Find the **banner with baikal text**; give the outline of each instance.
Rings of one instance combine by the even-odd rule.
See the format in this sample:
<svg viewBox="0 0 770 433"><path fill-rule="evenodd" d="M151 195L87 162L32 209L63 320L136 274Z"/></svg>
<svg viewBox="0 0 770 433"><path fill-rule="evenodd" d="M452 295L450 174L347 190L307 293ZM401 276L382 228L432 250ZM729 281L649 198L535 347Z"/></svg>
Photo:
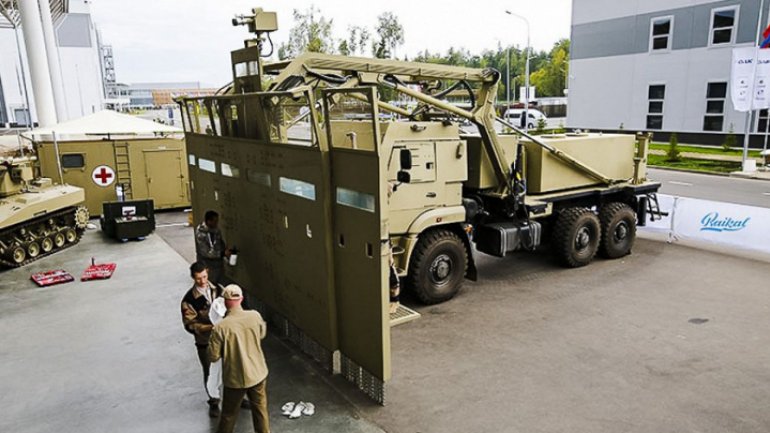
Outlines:
<svg viewBox="0 0 770 433"><path fill-rule="evenodd" d="M770 50L764 50L757 47L742 47L733 49L731 72L731 98L736 111L743 112L753 110L770 108L770 100L767 95L770 78Z"/></svg>
<svg viewBox="0 0 770 433"><path fill-rule="evenodd" d="M702 246L708 249L715 249L724 253L744 252L757 259L770 259L770 208L766 208L658 194L659 207L663 216L648 215L646 227L639 227L639 232L661 240L672 242L684 242L691 246Z"/></svg>

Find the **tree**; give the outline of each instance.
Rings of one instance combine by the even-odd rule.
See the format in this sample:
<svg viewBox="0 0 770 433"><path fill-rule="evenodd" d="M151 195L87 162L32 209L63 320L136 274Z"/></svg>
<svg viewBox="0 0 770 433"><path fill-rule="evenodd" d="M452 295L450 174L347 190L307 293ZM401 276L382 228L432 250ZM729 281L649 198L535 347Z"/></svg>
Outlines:
<svg viewBox="0 0 770 433"><path fill-rule="evenodd" d="M729 129L722 146L723 151L731 151L737 144L737 139L734 132L734 126L731 122Z"/></svg>
<svg viewBox="0 0 770 433"><path fill-rule="evenodd" d="M678 148L678 137L676 133L672 133L671 135L669 144L667 152L667 161L672 162L677 162L681 160L680 152Z"/></svg>
<svg viewBox="0 0 770 433"><path fill-rule="evenodd" d="M546 96L564 96L563 90L566 88L566 80L568 71L569 51L569 40L563 39L554 45L545 62L542 68L538 67L536 72L532 73L530 77L531 84L536 87L539 95Z"/></svg>
<svg viewBox="0 0 770 433"><path fill-rule="evenodd" d="M334 40L332 36L333 20L328 20L322 16L320 10L314 6L312 6L303 12L296 9L293 11L294 25L290 30L289 39L285 44L281 44L278 50L278 55L280 59L292 58L302 54L306 51L324 53L334 53Z"/></svg>
<svg viewBox="0 0 770 433"><path fill-rule="evenodd" d="M390 58L394 56L395 49L404 44L404 30L397 17L391 12L385 12L377 17L378 21L375 31L377 37L372 46L372 51L375 58Z"/></svg>
<svg viewBox="0 0 770 433"><path fill-rule="evenodd" d="M347 40L342 42L346 45L348 52L346 55L363 55L366 47L367 47L371 37L370 31L366 28L361 26L350 26L348 29L348 36Z"/></svg>

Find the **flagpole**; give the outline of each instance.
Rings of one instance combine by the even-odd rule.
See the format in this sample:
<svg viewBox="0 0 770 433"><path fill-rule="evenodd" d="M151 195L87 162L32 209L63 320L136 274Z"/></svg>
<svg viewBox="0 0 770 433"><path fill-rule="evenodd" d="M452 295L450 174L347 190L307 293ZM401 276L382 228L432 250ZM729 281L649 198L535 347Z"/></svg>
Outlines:
<svg viewBox="0 0 770 433"><path fill-rule="evenodd" d="M767 136L770 132L770 108L766 109L765 110L765 144L762 145L762 154L764 157L764 153L767 152Z"/></svg>
<svg viewBox="0 0 770 433"><path fill-rule="evenodd" d="M762 17L764 10L764 0L761 0L758 16L756 36L757 41L755 47L752 78L750 86L751 86L749 109L746 113L745 131L744 138L744 142L742 158L742 165L741 170L745 171L748 158L748 151L750 139L750 121L752 112L754 97L757 65L759 57L759 52L760 36L762 32Z"/></svg>
<svg viewBox="0 0 770 433"><path fill-rule="evenodd" d="M763 157L766 159L765 153L767 152L768 140L768 135L770 132L770 108L766 108L766 125L764 137L763 150ZM762 2L760 8L760 19L761 21L761 16L764 11L762 10L763 8L764 0ZM767 41L770 37L767 33L763 33L762 37ZM762 46L765 45L763 40Z"/></svg>

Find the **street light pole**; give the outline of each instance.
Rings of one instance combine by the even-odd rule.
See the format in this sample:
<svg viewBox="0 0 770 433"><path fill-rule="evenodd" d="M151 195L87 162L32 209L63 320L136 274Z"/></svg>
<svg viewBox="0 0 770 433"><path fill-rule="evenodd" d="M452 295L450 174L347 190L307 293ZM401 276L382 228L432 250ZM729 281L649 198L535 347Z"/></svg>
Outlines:
<svg viewBox="0 0 770 433"><path fill-rule="evenodd" d="M530 83L529 81L530 77L530 59L531 55L530 36L530 25L528 20L524 17L508 10L505 10L506 14L519 18L526 24L527 36L526 58L525 65L525 87L524 98L525 108L523 113L525 122L524 127L525 132L528 132L529 121L528 114L529 103Z"/></svg>
<svg viewBox="0 0 770 433"><path fill-rule="evenodd" d="M502 113L504 117L506 112L510 107L511 98L510 79L511 76L510 71L510 43L507 48L506 65L506 93L507 91L506 108Z"/></svg>

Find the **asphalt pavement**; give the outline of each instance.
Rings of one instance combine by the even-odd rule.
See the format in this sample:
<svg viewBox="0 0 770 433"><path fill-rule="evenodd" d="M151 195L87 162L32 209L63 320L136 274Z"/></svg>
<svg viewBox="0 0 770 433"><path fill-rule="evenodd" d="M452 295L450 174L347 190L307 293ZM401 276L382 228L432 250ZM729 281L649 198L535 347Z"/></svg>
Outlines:
<svg viewBox="0 0 770 433"><path fill-rule="evenodd" d="M717 201L737 204L770 208L770 181L762 180L735 178L717 175L701 174L669 170L664 170L649 168L648 175L650 179L661 182L662 186L659 192L663 194Z"/></svg>
<svg viewBox="0 0 770 433"><path fill-rule="evenodd" d="M437 306L421 306L405 296L406 303L422 312L422 318L392 329L393 378L387 386L388 406L377 406L338 376L331 377L281 339L270 335L264 346L271 372L269 383L270 410L275 432L386 432L402 433L489 432L598 433L635 432L767 433L770 429L769 403L770 325L765 263L639 239L632 255L615 261L598 260L586 268L566 270L557 266L548 251L512 255L503 259L478 256L480 281L468 283L454 300ZM205 397L191 338L180 326L178 300L190 283L187 270L193 235L183 212L158 213L159 230L142 242L116 243L90 230L81 244L21 269L0 272L0 360L1 406L0 432L211 432L216 424L206 416ZM37 288L28 280L31 272L62 267L77 275L92 259L119 263L112 280ZM277 414L284 401L303 399L316 403L316 416L290 421ZM242 411L237 432L252 431L246 412Z"/></svg>

